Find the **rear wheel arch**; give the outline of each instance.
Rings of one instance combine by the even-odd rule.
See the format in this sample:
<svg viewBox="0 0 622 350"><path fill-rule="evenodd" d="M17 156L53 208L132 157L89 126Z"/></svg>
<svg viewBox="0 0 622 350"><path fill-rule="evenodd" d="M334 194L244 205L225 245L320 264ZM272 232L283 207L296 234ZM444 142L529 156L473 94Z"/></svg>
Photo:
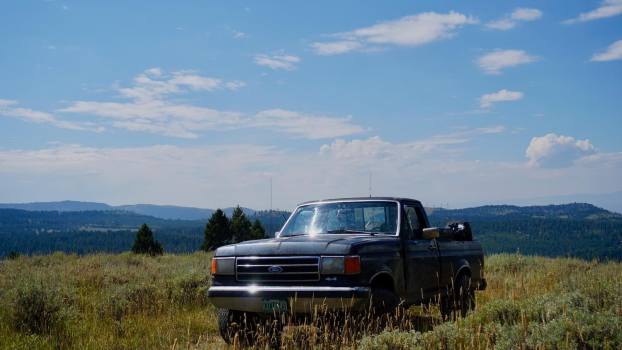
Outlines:
<svg viewBox="0 0 622 350"><path fill-rule="evenodd" d="M455 274L454 278L452 282L455 283L461 276L462 275L466 274L467 276L472 277L471 267L467 260L466 262L466 260L460 262L460 266L457 270Z"/></svg>

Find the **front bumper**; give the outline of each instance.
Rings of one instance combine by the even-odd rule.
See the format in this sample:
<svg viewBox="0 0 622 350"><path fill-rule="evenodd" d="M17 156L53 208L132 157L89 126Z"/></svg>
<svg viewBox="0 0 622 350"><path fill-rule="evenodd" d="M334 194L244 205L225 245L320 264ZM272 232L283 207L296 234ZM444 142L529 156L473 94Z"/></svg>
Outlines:
<svg viewBox="0 0 622 350"><path fill-rule="evenodd" d="M286 300L288 304L288 311L294 313L310 313L316 310L357 310L363 308L369 299L369 287L291 286L260 286L248 285L246 286L211 286L208 291L208 298L216 307L233 310L249 312L266 312L263 306L265 301L273 299Z"/></svg>

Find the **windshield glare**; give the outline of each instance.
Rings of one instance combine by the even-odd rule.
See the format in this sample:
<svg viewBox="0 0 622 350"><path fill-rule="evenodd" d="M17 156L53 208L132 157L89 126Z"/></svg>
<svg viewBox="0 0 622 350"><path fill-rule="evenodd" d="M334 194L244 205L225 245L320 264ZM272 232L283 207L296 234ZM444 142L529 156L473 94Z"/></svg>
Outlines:
<svg viewBox="0 0 622 350"><path fill-rule="evenodd" d="M385 201L364 201L362 202L347 202L319 203L302 206L297 209L281 232L281 236L329 234L366 233L397 234L397 203Z"/></svg>

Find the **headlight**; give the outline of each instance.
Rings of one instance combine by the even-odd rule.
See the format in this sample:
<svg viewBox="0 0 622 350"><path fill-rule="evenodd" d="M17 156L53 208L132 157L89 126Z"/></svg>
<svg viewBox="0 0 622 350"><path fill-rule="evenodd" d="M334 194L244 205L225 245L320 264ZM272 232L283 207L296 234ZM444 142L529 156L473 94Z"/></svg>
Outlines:
<svg viewBox="0 0 622 350"><path fill-rule="evenodd" d="M344 257L322 257L321 268L321 274L344 274Z"/></svg>
<svg viewBox="0 0 622 350"><path fill-rule="evenodd" d="M340 256L338 257L322 257L321 264L321 274L356 274L360 273L361 269L360 256Z"/></svg>
<svg viewBox="0 0 622 350"><path fill-rule="evenodd" d="M211 265L211 275L235 275L235 257L226 257L224 258L213 258Z"/></svg>

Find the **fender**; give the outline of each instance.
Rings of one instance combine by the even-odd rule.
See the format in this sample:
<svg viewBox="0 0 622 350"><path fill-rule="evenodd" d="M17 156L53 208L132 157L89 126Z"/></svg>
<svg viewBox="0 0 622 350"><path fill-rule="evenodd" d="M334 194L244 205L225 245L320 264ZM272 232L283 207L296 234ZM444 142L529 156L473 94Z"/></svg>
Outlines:
<svg viewBox="0 0 622 350"><path fill-rule="evenodd" d="M455 281L458 276L459 276L461 272L466 271L468 271L469 275L471 275L471 267L469 262L465 259L460 259L457 264L458 266L456 272L453 277L453 281Z"/></svg>
<svg viewBox="0 0 622 350"><path fill-rule="evenodd" d="M393 286L392 286L394 291L399 292L399 288L396 284L396 280L392 274L392 271L388 269L384 269L374 274L369 280L369 285L371 285L374 280L378 277L382 275L387 275L392 280L393 284Z"/></svg>

